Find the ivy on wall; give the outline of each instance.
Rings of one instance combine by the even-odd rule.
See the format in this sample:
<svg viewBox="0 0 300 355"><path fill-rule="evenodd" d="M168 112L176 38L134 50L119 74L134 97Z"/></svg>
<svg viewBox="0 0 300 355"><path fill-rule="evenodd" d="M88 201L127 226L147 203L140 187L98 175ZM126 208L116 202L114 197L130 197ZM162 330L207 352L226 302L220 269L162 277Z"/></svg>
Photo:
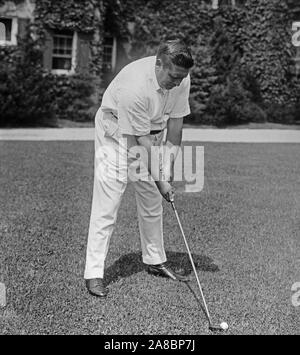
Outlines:
<svg viewBox="0 0 300 355"><path fill-rule="evenodd" d="M35 48L35 65L30 67L32 78L39 78L43 75L51 78L51 80L45 80L46 89L51 95L51 100L55 107L55 112L58 117L66 117L78 120L92 119L97 106L99 105L99 97L101 94L102 55L103 47L103 15L105 12L105 6L104 1L100 0L66 0L62 1L54 0L40 0L35 2L34 23L28 23L26 38L22 39L17 47L0 47L0 58L5 64L3 68L4 73L8 65L12 74L18 73L20 78L20 67L18 58L23 57L27 59L30 45ZM73 76L55 76L48 72L43 73L42 60L42 54L45 50L48 31L52 29L77 31L82 39L87 38L91 51L91 59L88 64L88 74L80 72ZM22 119L16 110L16 121L29 124L30 118ZM7 91L8 87L2 92L4 100L14 94ZM24 80L32 84L37 81L29 79L24 70ZM37 92L33 86L28 92ZM21 0L14 3L21 3L25 1ZM10 111L7 119L12 116ZM3 111L3 120L6 111ZM40 89L40 93L46 91ZM49 111L48 117L52 116ZM53 113L53 104L51 109ZM42 85L43 80L40 80Z"/></svg>
<svg viewBox="0 0 300 355"><path fill-rule="evenodd" d="M57 113L59 117L72 119L81 121L93 119L95 111L98 106L101 95L102 59L104 32L104 23L105 5L103 0L66 0L62 1L48 0L40 0L36 3L35 16L35 22L42 49L45 44L45 31L54 30L70 30L78 32L82 38L86 41L90 49L90 60L88 60L86 73L82 73L80 67L78 73L74 76L60 76L56 77L54 90L57 98Z"/></svg>
<svg viewBox="0 0 300 355"><path fill-rule="evenodd" d="M79 31L84 32L93 32L96 24L95 21L94 4L89 0L70 0L58 1L44 0L40 0L36 2L36 18L35 18L37 22L42 22L44 26L57 29L70 29Z"/></svg>
<svg viewBox="0 0 300 355"><path fill-rule="evenodd" d="M145 55L154 54L161 39L172 36L183 37L192 47L197 62L192 74L192 105L198 112L203 113L212 102L220 101L220 105L210 110L212 112L228 102L230 112L232 104L228 99L228 92L232 93L235 88L243 92L241 103L244 107L252 103L256 105L255 112L258 120L264 120L266 116L262 110L268 110L268 106L276 105L280 106L293 105L295 101L299 100L299 83L293 74L295 50L291 42L292 14L287 0L246 0L242 7L222 6L216 10L212 9L210 1L188 0L120 0L122 12L121 16L134 23L135 32L131 34L132 49L130 53L133 59ZM243 109L239 107L239 113Z"/></svg>
<svg viewBox="0 0 300 355"><path fill-rule="evenodd" d="M247 0L242 7L221 6L215 11L211 6L211 1L188 0L40 0L36 1L35 22L29 29L36 37L36 42L42 52L45 44L45 30L50 29L70 29L90 35L91 59L89 65L89 73L98 79L96 87L98 91L101 84L103 43L104 34L107 29L114 35L130 44L129 59L133 60L143 56L155 54L158 45L162 39L176 36L185 39L191 46L196 62L192 72L192 81L191 102L193 110L202 116L206 112L208 116L221 112L219 116L238 117L247 105L256 105L255 112L258 116L257 120L266 119L262 111L269 105L292 105L299 97L299 84L292 72L294 51L291 41L291 29L292 15L288 5L289 0ZM75 77L76 86L71 78L60 77L56 80L57 86L55 90L60 98L68 96L70 106L76 99L76 89L82 97L84 76L79 79ZM0 58L9 57L13 49L5 48L0 51ZM67 92L71 86L74 97ZM77 88L78 82L83 84ZM248 112L244 119L248 119ZM0 0L0 5L5 1Z"/></svg>
<svg viewBox="0 0 300 355"><path fill-rule="evenodd" d="M246 9L248 26L243 27L243 46L244 54L242 59L244 65L250 67L255 78L259 81L263 97L268 102L274 102L283 105L295 99L291 71L293 65L292 60L295 54L291 41L291 14L285 1L277 0L270 1L264 0L254 0L246 4Z"/></svg>
<svg viewBox="0 0 300 355"><path fill-rule="evenodd" d="M103 1L81 0L66 0L62 1L52 0L40 0L36 2L35 17L35 23L38 29L38 37L45 42L45 30L49 29L66 30L72 30L82 33L91 34L92 59L90 63L90 71L95 74L100 75L101 73L102 63L101 59L103 39L103 20L104 6Z"/></svg>

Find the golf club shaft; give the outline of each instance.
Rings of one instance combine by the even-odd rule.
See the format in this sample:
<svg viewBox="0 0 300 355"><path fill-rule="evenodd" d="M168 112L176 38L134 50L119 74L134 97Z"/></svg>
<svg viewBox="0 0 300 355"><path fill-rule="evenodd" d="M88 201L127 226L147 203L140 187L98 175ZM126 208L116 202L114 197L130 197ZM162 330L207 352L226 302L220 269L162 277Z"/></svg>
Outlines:
<svg viewBox="0 0 300 355"><path fill-rule="evenodd" d="M208 320L210 325L212 324L211 322L211 318L209 312L205 299L203 292L198 275L196 269L192 256L187 240L185 236L181 222L177 211L175 205L174 201L171 201L172 207L175 213L184 241L188 252L191 264L195 275L204 305L207 315Z"/></svg>

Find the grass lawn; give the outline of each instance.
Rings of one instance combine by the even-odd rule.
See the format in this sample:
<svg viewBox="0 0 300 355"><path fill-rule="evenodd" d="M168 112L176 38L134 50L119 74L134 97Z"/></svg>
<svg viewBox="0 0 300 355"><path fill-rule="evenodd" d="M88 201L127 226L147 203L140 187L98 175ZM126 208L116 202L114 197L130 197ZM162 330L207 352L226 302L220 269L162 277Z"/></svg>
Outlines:
<svg viewBox="0 0 300 355"><path fill-rule="evenodd" d="M93 142L0 142L0 282L5 282L7 289L7 307L0 310L0 334L171 334L208 334L206 318L193 293L187 285L148 275L142 266L133 187L128 187L120 209L118 223L112 240L107 262L106 278L111 292L105 302L87 295L83 280L86 242L92 193L93 155ZM216 322L227 321L230 327L228 334L300 334L299 325L300 308L292 305L292 285L300 280L300 257L299 218L300 200L299 177L299 144L219 144L209 143L205 146L205 187L201 193L189 194L178 193L177 206L198 270L211 315ZM170 206L165 202L165 244L170 264L182 264L191 272L185 247ZM198 294L195 278L192 272L190 286Z"/></svg>

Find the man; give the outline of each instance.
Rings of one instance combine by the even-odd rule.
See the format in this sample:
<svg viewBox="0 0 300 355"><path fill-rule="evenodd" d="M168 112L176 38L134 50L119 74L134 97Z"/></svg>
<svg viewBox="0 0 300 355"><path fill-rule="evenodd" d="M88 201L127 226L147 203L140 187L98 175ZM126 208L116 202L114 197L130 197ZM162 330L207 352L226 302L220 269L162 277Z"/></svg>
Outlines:
<svg viewBox="0 0 300 355"><path fill-rule="evenodd" d="M107 297L108 291L104 283L104 265L122 196L126 187L129 171L127 166L137 160L137 155L133 155L134 148L141 147L148 154L147 173L150 178L132 179L136 196L143 262L147 267L149 273L170 278L174 280L185 280L182 270L175 272L166 264L166 256L163 242L162 213L162 197L170 202L174 195L174 191L170 183L174 173L174 162L182 140L183 117L190 113L189 101L190 79L189 72L194 63L189 49L181 40L171 40L161 44L156 56L144 58L127 65L110 84L103 97L102 104L96 116L95 123L96 132L95 143L95 173L93 199L87 249L85 276L87 288L90 294L100 297ZM172 157L162 163L153 148L163 145L164 129L167 128L166 146L172 149ZM163 178L161 173L162 167L165 173Z"/></svg>

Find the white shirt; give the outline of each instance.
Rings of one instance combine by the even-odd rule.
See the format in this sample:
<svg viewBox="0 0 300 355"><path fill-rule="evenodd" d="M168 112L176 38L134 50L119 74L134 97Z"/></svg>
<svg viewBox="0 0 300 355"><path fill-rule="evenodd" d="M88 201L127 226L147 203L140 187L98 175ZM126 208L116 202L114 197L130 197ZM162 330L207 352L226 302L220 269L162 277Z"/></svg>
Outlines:
<svg viewBox="0 0 300 355"><path fill-rule="evenodd" d="M102 101L101 109L104 111L109 111L118 117L118 125L121 134L127 134L140 136L149 134L151 130L161 130L165 129L169 118L178 118L186 116L190 114L189 98L190 86L190 78L189 74L181 83L180 86L168 91L161 88L158 83L155 72L156 56L141 59L131 63L122 69L118 75L113 80L105 92Z"/></svg>

